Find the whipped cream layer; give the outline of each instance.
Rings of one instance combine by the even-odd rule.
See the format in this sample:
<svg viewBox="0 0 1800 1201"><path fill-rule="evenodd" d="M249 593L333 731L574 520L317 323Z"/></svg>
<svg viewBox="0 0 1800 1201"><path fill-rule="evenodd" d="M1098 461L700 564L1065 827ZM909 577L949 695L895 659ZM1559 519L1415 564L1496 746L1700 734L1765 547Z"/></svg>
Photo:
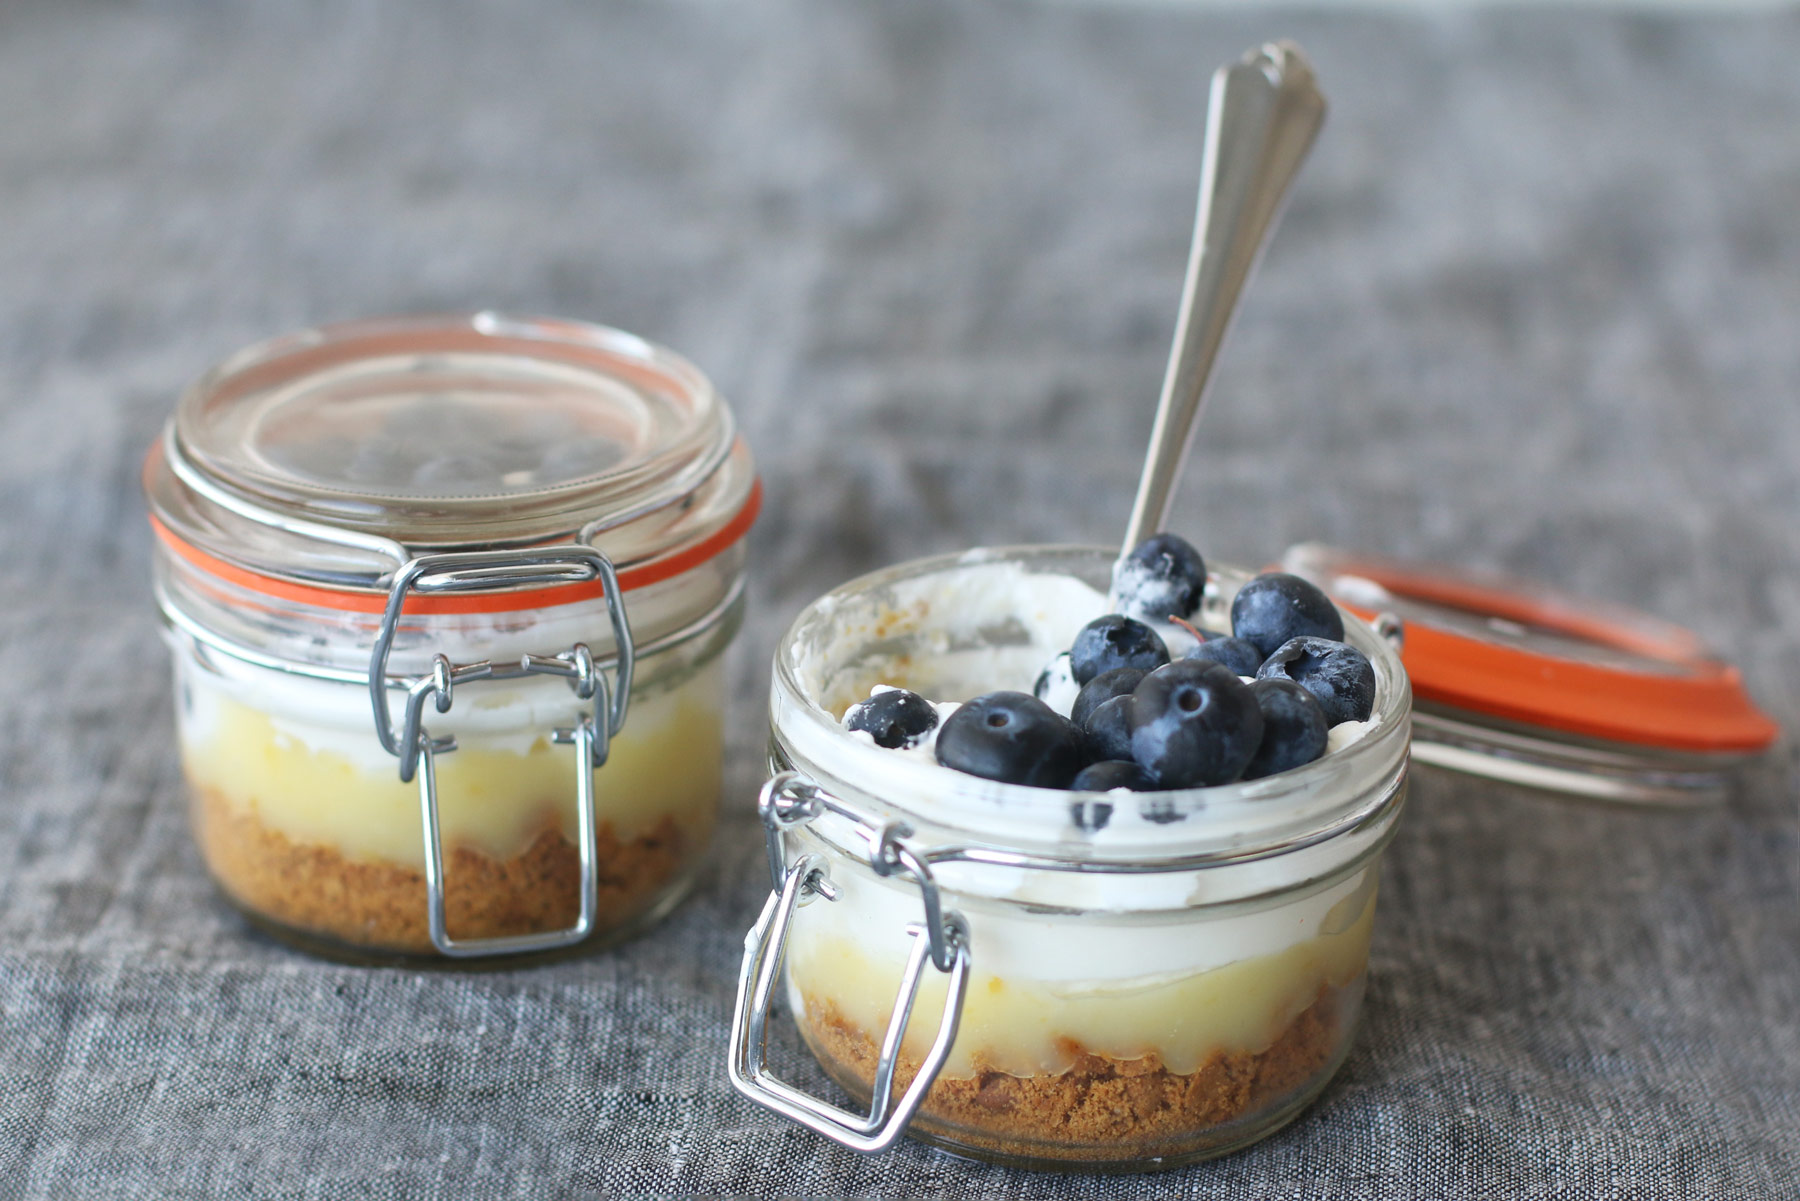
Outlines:
<svg viewBox="0 0 1800 1201"><path fill-rule="evenodd" d="M397 759L380 748L364 688L280 673L225 658L202 666L179 644L175 655L183 764L191 785L214 794L298 843L327 845L352 858L386 860L423 867L418 784L399 781ZM451 714L426 713L433 735L455 734L459 747L436 758L441 830L446 847L464 846L502 860L522 852L547 826L556 825L572 843L576 834L574 748L550 741L553 727L571 725L584 709L564 681L548 678L459 686ZM621 838L632 838L670 817L704 841L718 800L723 752L721 661L681 662L683 651L645 659L624 727L611 744L608 761L594 774L597 816ZM396 730L401 712L391 703Z"/></svg>
<svg viewBox="0 0 1800 1201"><path fill-rule="evenodd" d="M827 709L842 720L851 704L886 689L903 688L924 694L939 712L939 723L919 741L893 752L935 764L935 739L942 722L965 700L1000 689L1032 693L1041 673L1049 670L1049 684L1041 700L1064 717L1068 716L1081 688L1067 672L1066 652L1084 625L1112 611L1107 594L1072 576L1029 572L1013 564L983 563L963 572L933 578L929 591L918 591L884 614L873 627L851 626L809 666L822 688ZM855 662L856 672L827 667L833 651L846 652L858 639L875 638L947 612L1006 615L976 627L965 641L944 630L934 640L936 654L922 656L914 649L886 658L843 653L839 662ZM1200 642L1190 630L1174 622L1146 620L1162 640L1173 662L1187 656ZM1196 617L1202 628L1229 629L1229 612L1214 590ZM1373 722L1345 722L1333 728L1327 754L1352 744L1373 728ZM874 745L869 734L852 730L849 735Z"/></svg>
<svg viewBox="0 0 1800 1201"><path fill-rule="evenodd" d="M1016 564L971 559L968 569L908 583L879 614L838 624L836 638L800 665L814 694L837 717L877 685L901 687L958 702L995 690L1032 691L1039 674L1055 657L1067 651L1084 625L1110 611L1105 593L1070 575L1029 572ZM901 633L923 625L935 627L927 659L916 646L886 658L861 653L890 632ZM1150 621L1174 658L1183 657L1197 642L1191 633L1172 623ZM942 619L944 614L976 614L973 623L960 632ZM1055 697L1065 715L1078 689L1063 688ZM1226 616L1210 601L1200 616L1215 622Z"/></svg>
<svg viewBox="0 0 1800 1201"><path fill-rule="evenodd" d="M1374 719L1337 727L1325 757L1296 770L1215 788L1156 793L1073 793L1003 784L941 767L931 737L903 750L885 750L841 723L848 706L884 686L904 687L932 699L942 715L962 700L995 689L1030 690L1042 670L1108 602L1095 583L1111 562L1100 549L1056 547L974 551L892 569L822 597L802 613L778 653L771 707L777 759L870 809L908 821L924 843L972 841L1058 856L1122 862L1204 856L1213 860L1203 871L1065 873L1053 886L985 863L941 862L939 879L979 896L1012 897L1035 891L1114 909L1175 908L1259 895L1331 876L1384 840L1389 823L1364 820L1403 791L1409 692L1396 656L1362 621L1349 620L1345 637L1371 658L1378 679ZM1214 630L1228 625L1229 601L1248 574L1224 567L1209 588L1196 624ZM825 841L849 850L866 837L854 825L827 814L813 823ZM1349 837L1321 842L1319 835L1341 825Z"/></svg>

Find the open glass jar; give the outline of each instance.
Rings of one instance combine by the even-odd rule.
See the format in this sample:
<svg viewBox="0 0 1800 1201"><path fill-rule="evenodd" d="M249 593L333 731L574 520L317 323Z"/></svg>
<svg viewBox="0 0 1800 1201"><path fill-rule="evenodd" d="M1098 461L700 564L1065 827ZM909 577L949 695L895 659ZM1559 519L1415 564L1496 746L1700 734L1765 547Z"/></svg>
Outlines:
<svg viewBox="0 0 1800 1201"><path fill-rule="evenodd" d="M311 949L336 956L478 956L551 950L623 937L668 911L691 880L711 833L721 780L722 654L740 624L745 537L759 500L752 462L724 402L690 363L625 333L577 323L480 316L351 322L278 339L242 351L190 387L143 466L154 534L155 590L173 651L179 736L197 842L225 895L261 926Z"/></svg>
<svg viewBox="0 0 1800 1201"><path fill-rule="evenodd" d="M1360 1009L1381 857L1404 804L1411 692L1389 636L1348 617L1345 638L1370 658L1378 680L1374 711L1365 736L1309 765L1253 782L1165 793L1072 793L1000 784L878 748L840 728L840 714L879 682L954 701L994 689L1030 690L1037 672L1097 611L1081 597L1104 594L1115 554L1098 548L990 550L916 561L853 581L808 606L778 647L772 693L772 778L762 797L773 892L748 940L730 1053L732 1083L746 1095L854 1149L878 1151L906 1134L968 1156L1028 1166L1146 1171L1221 1154L1270 1134L1315 1098L1343 1060ZM829 1075L871 1111L853 1114L782 1083L763 1063L769 1007L781 981L806 1043ZM1244 574L1221 569L1210 585L1202 624L1219 625Z"/></svg>

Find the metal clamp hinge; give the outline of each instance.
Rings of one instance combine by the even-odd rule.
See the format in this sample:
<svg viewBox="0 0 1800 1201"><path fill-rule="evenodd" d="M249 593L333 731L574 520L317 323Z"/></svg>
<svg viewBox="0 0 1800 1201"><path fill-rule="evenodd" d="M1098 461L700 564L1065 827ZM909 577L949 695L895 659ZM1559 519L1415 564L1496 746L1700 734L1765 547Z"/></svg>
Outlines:
<svg viewBox="0 0 1800 1201"><path fill-rule="evenodd" d="M923 858L902 841L911 832L901 823L876 821L790 771L766 783L759 802L768 835L774 887L755 926L747 933L727 1068L733 1085L743 1095L851 1149L867 1153L882 1151L900 1138L950 1054L959 1025L970 963L968 928L960 913L942 911L937 886ZM924 898L925 922L906 926L913 940L871 1082L871 1112L862 1116L812 1097L775 1078L765 1067L768 1013L795 909L812 897L838 898L822 855L804 854L790 868L784 863L782 833L828 811L851 818L869 842L868 864L880 875L912 875ZM949 975L945 1003L932 1044L898 1102L892 1094L901 1048L928 959L936 969Z"/></svg>
<svg viewBox="0 0 1800 1201"><path fill-rule="evenodd" d="M878 876L910 875L920 889L932 961L939 971L951 970L953 951L944 918L939 889L926 859L903 840L914 832L907 823L883 819L831 795L795 771L779 773L766 782L759 796L759 811L765 826L765 838L773 888L779 892L784 876L785 849L783 835L786 830L803 825L827 811L852 821L867 843L866 862Z"/></svg>
<svg viewBox="0 0 1800 1201"><path fill-rule="evenodd" d="M448 956L467 957L548 950L577 943L592 933L597 909L597 823L593 773L607 761L612 740L626 721L634 663L634 649L615 570L609 560L593 547L569 546L494 551L445 553L412 558L395 574L370 662L368 682L376 732L383 748L398 758L401 782L419 781L430 938L436 950ZM450 711L458 683L518 679L534 675L563 676L579 700L593 703L574 726L552 729L553 740L575 746L577 835L580 867L580 909L575 925L545 933L457 941L447 934L443 855L435 756L456 750L455 737L432 737L423 720L428 700L440 714ZM583 642L554 655L523 654L516 662L481 661L458 665L438 653L429 672L411 679L390 679L387 668L408 590L426 593L479 591L550 582L597 581L602 583L616 650L611 683ZM396 736L388 710L387 692L396 687L407 692L402 727Z"/></svg>

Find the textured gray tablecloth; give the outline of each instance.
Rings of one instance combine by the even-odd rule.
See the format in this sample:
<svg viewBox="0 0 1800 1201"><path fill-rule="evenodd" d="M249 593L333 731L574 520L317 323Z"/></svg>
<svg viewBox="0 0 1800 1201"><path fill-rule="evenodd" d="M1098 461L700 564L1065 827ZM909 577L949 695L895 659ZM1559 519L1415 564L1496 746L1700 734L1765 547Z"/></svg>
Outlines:
<svg viewBox="0 0 1800 1201"><path fill-rule="evenodd" d="M978 543L1114 539L1126 515L1180 285L1210 68L1269 35L1302 40L1336 105L1229 346L1176 519L1214 557L1255 564L1299 538L1512 570L1690 622L1735 660L1779 721L1800 721L1800 72L1800 20L1513 12L1428 18L966 3L102 5L11 2L0 19L0 1196L524 1196L638 1192L879 1196L1775 1197L1800 1195L1800 926L1793 754L1778 751L1727 808L1650 818L1421 771L1385 876L1364 1030L1340 1079L1303 1121L1245 1153L1161 1178L1046 1177L964 1163L912 1145L872 1161L832 1148L734 1096L721 1060L739 942L766 886L749 805L760 777L765 671L774 638L805 600L858 571ZM753 609L732 676L728 819L699 893L662 928L617 953L538 969L466 975L319 964L253 934L215 895L187 836L135 466L185 380L246 341L358 314L489 307L603 320L681 348L721 383L761 456L769 500L754 539ZM819 1082L787 1032L776 1051L796 1079Z"/></svg>

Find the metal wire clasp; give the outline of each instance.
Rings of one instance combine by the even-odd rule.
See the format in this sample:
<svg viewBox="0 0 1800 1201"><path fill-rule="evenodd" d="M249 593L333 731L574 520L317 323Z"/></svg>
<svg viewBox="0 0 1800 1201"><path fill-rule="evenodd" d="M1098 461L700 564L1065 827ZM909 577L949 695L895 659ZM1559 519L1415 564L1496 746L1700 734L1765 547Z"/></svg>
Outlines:
<svg viewBox="0 0 1800 1201"><path fill-rule="evenodd" d="M902 823L882 821L837 798L792 771L769 779L758 800L767 836L774 887L755 926L747 933L734 1013L727 1071L734 1087L745 1096L850 1149L872 1154L886 1149L900 1138L950 1053L960 1021L970 961L967 924L959 913L942 911L938 888L924 859L902 840L912 832ZM920 886L926 921L906 926L913 942L875 1068L869 1114L859 1115L815 1098L775 1078L765 1066L768 1011L794 910L812 896L837 899L823 856L806 854L789 867L785 864L783 833L826 812L853 820L869 844L868 863L879 875L908 874ZM945 1003L931 1047L898 1103L891 1096L901 1046L928 957L935 968L950 975Z"/></svg>
<svg viewBox="0 0 1800 1201"><path fill-rule="evenodd" d="M597 906L597 833L593 773L607 761L611 741L626 721L634 662L634 648L616 573L610 561L593 547L572 545L489 551L440 553L412 558L395 573L370 661L368 683L376 733L384 749L398 758L401 782L419 781L430 936L436 949L447 956L468 957L547 950L579 942L592 932ZM433 738L424 724L424 706L430 700L439 714L450 711L457 683L517 679L532 675L554 675L566 678L577 697L593 704L574 726L551 731L555 742L575 745L580 901L579 917L571 927L535 934L472 940L452 940L446 930L443 855L434 756L456 750L454 737ZM390 678L387 667L407 593L473 592L549 582L584 582L598 579L602 583L617 654L610 683L583 642L554 655L523 654L514 662L454 664L443 654L434 655L431 671L413 678ZM407 692L401 732L394 733L387 704L387 692L396 687Z"/></svg>

